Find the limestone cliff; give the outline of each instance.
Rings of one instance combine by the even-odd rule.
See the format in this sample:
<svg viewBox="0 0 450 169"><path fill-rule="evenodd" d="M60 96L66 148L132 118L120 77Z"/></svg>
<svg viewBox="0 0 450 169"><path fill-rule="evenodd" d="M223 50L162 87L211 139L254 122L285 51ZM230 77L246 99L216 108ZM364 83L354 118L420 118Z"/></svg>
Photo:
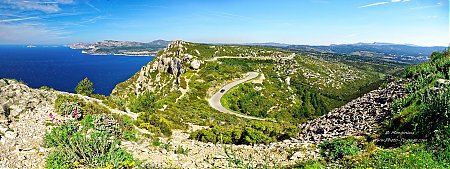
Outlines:
<svg viewBox="0 0 450 169"><path fill-rule="evenodd" d="M197 56L186 54L188 43L183 41L174 41L168 45L168 47L158 53L156 58L145 66L131 78L124 82L118 84L111 94L114 96L120 96L126 98L132 95L138 96L139 95L146 91L150 91L160 95L164 96L171 92L178 91L180 87L180 76L185 73L188 68L193 67L199 69L201 62L195 59ZM190 65L194 62L193 66Z"/></svg>

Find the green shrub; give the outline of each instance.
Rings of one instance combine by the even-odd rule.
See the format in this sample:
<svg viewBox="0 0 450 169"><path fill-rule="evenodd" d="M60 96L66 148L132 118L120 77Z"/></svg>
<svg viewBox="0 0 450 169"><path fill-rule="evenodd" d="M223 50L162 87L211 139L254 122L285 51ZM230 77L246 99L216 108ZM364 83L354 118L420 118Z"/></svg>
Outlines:
<svg viewBox="0 0 450 169"><path fill-rule="evenodd" d="M80 130L77 122L73 120L65 122L61 125L52 129L50 133L47 133L44 137L45 142L48 147L53 147L54 151L47 157L47 168L87 168L102 167L125 168L130 168L134 167L134 160L132 155L119 147L120 142L116 137L112 137L111 133L94 130L91 134L87 135L85 130Z"/></svg>
<svg viewBox="0 0 450 169"><path fill-rule="evenodd" d="M42 86L38 89L49 91L56 91L56 90L47 86Z"/></svg>
<svg viewBox="0 0 450 169"><path fill-rule="evenodd" d="M75 92L78 94L80 94L88 96L92 94L94 90L93 84L87 77L85 78L81 81L78 84L75 89Z"/></svg>
<svg viewBox="0 0 450 169"><path fill-rule="evenodd" d="M135 141L138 139L137 136L137 132L134 125L134 120L130 117L126 115L123 115L113 114L113 116L120 129L122 132L122 138L128 141Z"/></svg>
<svg viewBox="0 0 450 169"><path fill-rule="evenodd" d="M178 146L176 150L174 152L175 154L179 154L188 155L188 154L190 150L189 148L185 148L181 146Z"/></svg>
<svg viewBox="0 0 450 169"><path fill-rule="evenodd" d="M62 116L66 116L72 117L76 119L82 117L82 112L83 112L81 107L78 103L74 102L64 102L60 107L59 111Z"/></svg>
<svg viewBox="0 0 450 169"><path fill-rule="evenodd" d="M324 142L319 145L321 157L322 155L325 159L333 161L338 160L344 157L344 156L348 156L355 155L361 151L361 149L358 144L358 141L353 137L346 137L348 138L343 138L335 139L327 141Z"/></svg>
<svg viewBox="0 0 450 169"><path fill-rule="evenodd" d="M84 112L92 114L111 114L111 111L107 108L98 104L97 102L82 102L83 113Z"/></svg>
<svg viewBox="0 0 450 169"><path fill-rule="evenodd" d="M80 122L81 126L86 130L95 128L94 127L94 115L88 114L90 115L86 115Z"/></svg>
<svg viewBox="0 0 450 169"><path fill-rule="evenodd" d="M258 122L250 122L243 127L239 126L215 126L211 128L198 130L190 134L190 138L204 142L220 143L231 144L266 144L278 141L289 138L298 134L298 130L295 126L287 125L281 125L276 123L266 122Z"/></svg>
<svg viewBox="0 0 450 169"><path fill-rule="evenodd" d="M443 161L439 161L434 157L433 153L427 150L424 145L416 144L406 144L398 148L392 149L383 149L374 153L369 156L366 156L350 165L346 165L347 168L396 168L400 169L407 168L448 168L449 166L448 161L447 164Z"/></svg>
<svg viewBox="0 0 450 169"><path fill-rule="evenodd" d="M64 146L68 144L69 144L70 140L69 140L72 135L79 130L79 126L78 126L76 121L72 120L67 120L69 121L64 121L61 125L57 127L52 129L50 133L45 134L44 138L45 142L48 147L53 147Z"/></svg>
<svg viewBox="0 0 450 169"><path fill-rule="evenodd" d="M152 140L152 145L158 147L162 144L159 138L157 137Z"/></svg>
<svg viewBox="0 0 450 169"><path fill-rule="evenodd" d="M323 161L317 160L306 160L308 161L304 161L296 164L291 167L288 168L299 169L324 169L326 168Z"/></svg>
<svg viewBox="0 0 450 169"><path fill-rule="evenodd" d="M72 102L73 103L79 103L84 102L79 98L77 97L79 96L71 95L64 95L58 94L56 99L55 102L54 106L55 110L56 110L60 111L63 104ZM81 104L80 105L81 107Z"/></svg>
<svg viewBox="0 0 450 169"><path fill-rule="evenodd" d="M143 94L134 99L132 99L130 104L129 105L130 110L133 112L144 112L153 113L157 108L156 104L154 103L158 100L157 99L154 93L150 92L144 92Z"/></svg>
<svg viewBox="0 0 450 169"><path fill-rule="evenodd" d="M180 77L180 87L184 89L187 89L187 82L185 77Z"/></svg>
<svg viewBox="0 0 450 169"><path fill-rule="evenodd" d="M142 114L146 114L147 113L142 113L138 118L138 123L140 128L144 128L151 132L158 134L162 134L166 136L170 136L172 134L172 130L173 126L171 121L170 121L165 118L155 114L147 116Z"/></svg>
<svg viewBox="0 0 450 169"><path fill-rule="evenodd" d="M122 138L128 141L137 141L137 139L138 139L136 135L137 133L138 132L134 131L127 130L122 133Z"/></svg>
<svg viewBox="0 0 450 169"><path fill-rule="evenodd" d="M63 113L63 105L72 104L77 105L81 107L81 111L83 115L92 114L109 114L111 113L107 107L102 106L95 102L86 102L79 98L78 96L74 95L64 95L58 94L56 99L55 102L55 110L60 111L58 112ZM70 112L70 109L66 110L68 111L64 110L66 113Z"/></svg>
<svg viewBox="0 0 450 169"><path fill-rule="evenodd" d="M119 135L121 132L121 128L119 128L119 125L112 115L108 114L97 114L92 117L94 117L93 119L94 129L98 131L110 133L114 135Z"/></svg>

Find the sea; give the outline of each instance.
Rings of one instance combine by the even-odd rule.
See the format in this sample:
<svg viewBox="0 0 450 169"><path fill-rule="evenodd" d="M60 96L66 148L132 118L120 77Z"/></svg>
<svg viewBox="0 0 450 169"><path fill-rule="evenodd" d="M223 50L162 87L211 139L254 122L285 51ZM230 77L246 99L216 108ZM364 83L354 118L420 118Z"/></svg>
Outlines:
<svg viewBox="0 0 450 169"><path fill-rule="evenodd" d="M95 55L85 54L80 50L62 46L34 46L32 47L24 45L0 45L0 78L9 78L21 81L31 87L38 88L42 86L46 86L60 91L73 92L78 82L86 77L93 82L96 94L109 95L117 84L126 80L132 76L149 62L155 58L154 56L133 56L111 55Z"/></svg>

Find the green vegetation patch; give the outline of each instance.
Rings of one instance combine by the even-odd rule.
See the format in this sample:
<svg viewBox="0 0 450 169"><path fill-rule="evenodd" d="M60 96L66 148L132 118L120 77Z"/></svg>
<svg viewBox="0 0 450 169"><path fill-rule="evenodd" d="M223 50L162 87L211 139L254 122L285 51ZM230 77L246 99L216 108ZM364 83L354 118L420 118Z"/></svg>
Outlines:
<svg viewBox="0 0 450 169"><path fill-rule="evenodd" d="M44 136L44 140L47 147L54 148L47 158L46 168L133 168L137 166L137 162L130 153L119 147L121 140L137 140L136 132L133 126L133 122L131 118L127 116L113 115L106 108L94 103L85 102L76 96L70 96L58 95L55 104L55 108L61 115L65 115L65 118L56 120L56 116L50 113L52 130ZM83 113L82 118L67 118L70 115L76 117L74 113L78 112Z"/></svg>

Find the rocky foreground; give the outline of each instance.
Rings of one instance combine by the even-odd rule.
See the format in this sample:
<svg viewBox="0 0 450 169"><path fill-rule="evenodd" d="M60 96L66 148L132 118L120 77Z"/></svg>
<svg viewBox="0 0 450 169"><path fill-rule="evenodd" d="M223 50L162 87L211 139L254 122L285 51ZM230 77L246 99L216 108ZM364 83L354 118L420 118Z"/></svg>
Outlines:
<svg viewBox="0 0 450 169"><path fill-rule="evenodd" d="M391 102L396 98L405 96L404 88L401 81L392 82L385 88L372 91L354 100L339 108L333 110L325 115L303 124L299 125L300 130L300 134L297 141L310 141L316 143L333 138L339 137L361 135L361 136L375 134L381 126L382 122L389 118L390 111L389 107Z"/></svg>
<svg viewBox="0 0 450 169"><path fill-rule="evenodd" d="M189 132L205 127L192 125L190 131L174 131L172 138L160 138L160 145L155 146L153 140L142 135L137 142L122 142L122 146L132 153L137 158L145 161L144 164L149 167L205 168L230 168L242 166L281 166L294 164L298 161L318 157L317 145L322 141L338 137L375 134L381 126L381 122L389 117L389 106L393 99L406 95L400 82L395 82L388 85L385 89L375 90L327 114L309 122L298 125L301 130L299 137L267 145L229 145L205 143L189 139ZM45 166L45 159L50 150L43 146L43 136L49 129L45 126L49 113L53 112L54 102L57 94L62 94L61 92L32 89L25 85L12 80L0 80L0 168L41 168ZM180 147L189 150L181 154L175 151Z"/></svg>
<svg viewBox="0 0 450 169"><path fill-rule="evenodd" d="M242 145L227 145L207 143L200 142L188 139L188 132L179 131L175 131L172 139L162 139L163 144L170 144L173 149L169 151L151 145L150 141L148 140L141 144L135 143L126 143L123 145L140 159L147 159L148 164L153 167L170 167L193 168L227 168L238 167L229 160L236 159L243 161L241 166L249 165L254 167L259 166L279 166L292 165L299 161L319 157L319 151L316 146L321 142L333 138L348 136L364 136L374 134L379 130L383 121L389 118L389 104L396 98L405 96L405 93L401 81L389 83L386 88L372 91L340 108L335 109L326 115L317 118L304 124L298 125L301 131L299 137L266 145L256 145L252 146ZM191 149L187 155L177 154L172 150L180 146ZM199 126L191 125L191 130L195 130L201 127ZM231 148L233 151L227 155L225 148Z"/></svg>
<svg viewBox="0 0 450 169"><path fill-rule="evenodd" d="M43 147L43 137L47 130L45 123L49 113L54 111L53 109L54 101L57 95L53 92L42 90L32 89L25 85L12 80L8 80L0 79L0 163L0 168L42 168L45 164L45 157L49 154L49 150Z"/></svg>

